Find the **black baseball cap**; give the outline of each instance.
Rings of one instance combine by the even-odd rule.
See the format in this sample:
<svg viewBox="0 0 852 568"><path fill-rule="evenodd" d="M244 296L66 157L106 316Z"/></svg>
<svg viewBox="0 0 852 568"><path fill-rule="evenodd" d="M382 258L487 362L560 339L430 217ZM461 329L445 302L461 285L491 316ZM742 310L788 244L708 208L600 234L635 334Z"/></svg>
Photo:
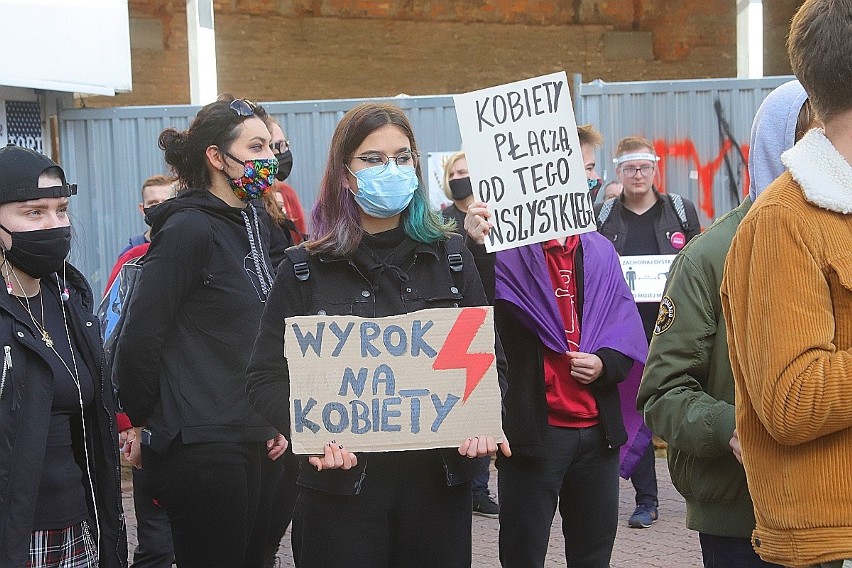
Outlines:
<svg viewBox="0 0 852 568"><path fill-rule="evenodd" d="M9 145L0 149L0 203L17 202L50 197L68 197L77 193L77 186L66 182L64 171L48 157L35 151L17 146ZM38 184L39 176L49 168L56 168L62 183L56 186L39 188Z"/></svg>

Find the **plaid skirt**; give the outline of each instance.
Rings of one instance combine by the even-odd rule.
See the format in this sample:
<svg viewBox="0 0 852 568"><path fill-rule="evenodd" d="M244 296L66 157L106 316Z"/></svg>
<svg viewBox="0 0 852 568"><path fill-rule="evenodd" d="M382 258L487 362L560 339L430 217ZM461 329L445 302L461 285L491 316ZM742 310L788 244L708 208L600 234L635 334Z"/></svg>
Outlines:
<svg viewBox="0 0 852 568"><path fill-rule="evenodd" d="M32 532L29 557L27 568L97 568L98 564L97 550L86 520L64 529L36 531Z"/></svg>

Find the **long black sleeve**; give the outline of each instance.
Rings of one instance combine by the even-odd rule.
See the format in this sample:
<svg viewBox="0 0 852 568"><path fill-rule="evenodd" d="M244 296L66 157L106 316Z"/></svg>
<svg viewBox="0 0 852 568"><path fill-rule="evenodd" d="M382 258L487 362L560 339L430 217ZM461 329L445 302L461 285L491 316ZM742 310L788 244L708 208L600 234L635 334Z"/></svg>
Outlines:
<svg viewBox="0 0 852 568"><path fill-rule="evenodd" d="M123 407L134 425L145 425L160 397L161 356L165 339L183 302L192 289L200 283L202 262L210 255L210 226L201 212L186 211L175 214L174 221L167 224L156 234L144 261L143 268L129 305L125 323L117 344L115 366Z"/></svg>

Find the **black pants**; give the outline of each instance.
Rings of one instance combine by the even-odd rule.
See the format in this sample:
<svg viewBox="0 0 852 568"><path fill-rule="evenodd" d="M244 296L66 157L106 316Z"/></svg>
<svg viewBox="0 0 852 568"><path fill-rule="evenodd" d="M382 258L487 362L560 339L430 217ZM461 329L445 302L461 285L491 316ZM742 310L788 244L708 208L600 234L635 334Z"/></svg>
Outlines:
<svg viewBox="0 0 852 568"><path fill-rule="evenodd" d="M704 568L782 568L781 566L763 561L754 550L749 538L740 538L716 536L699 532L699 536L703 559Z"/></svg>
<svg viewBox="0 0 852 568"><path fill-rule="evenodd" d="M608 568L617 529L619 483L618 479L619 453L617 449L609 449L600 426L578 429L549 426L546 458L539 459L517 456L508 458L498 455L498 481L500 504L499 552L501 565L508 568L522 567L527 568L543 567L548 546L551 527L557 505L561 514L567 566L571 568Z"/></svg>
<svg viewBox="0 0 852 568"><path fill-rule="evenodd" d="M472 492L474 497L480 495L489 495L489 489L488 485L490 476L490 472L491 456L486 456L479 458L475 458L477 462L477 472L472 481Z"/></svg>
<svg viewBox="0 0 852 568"><path fill-rule="evenodd" d="M426 450L369 455L361 492L357 495L338 495L300 486L293 518L293 549L296 565L301 568L327 568L331 566L346 566L356 568L387 568L392 567L421 568L470 568L471 562L472 496L469 482L449 487L439 452Z"/></svg>
<svg viewBox="0 0 852 568"><path fill-rule="evenodd" d="M165 510L171 523L176 560L179 568L253 568L259 565L262 551L262 541L251 542L258 510L261 488L261 460L267 459L264 442L183 444L177 439L163 456L147 447L143 447L143 465L150 475L153 493ZM255 535L265 534L258 530Z"/></svg>
<svg viewBox="0 0 852 568"><path fill-rule="evenodd" d="M653 442L650 442L644 453L642 455L630 479L636 492L635 499L636 505L644 504L658 506L658 489L655 466L655 450Z"/></svg>
<svg viewBox="0 0 852 568"><path fill-rule="evenodd" d="M165 510L155 502L151 490L148 470L133 468L133 495L134 507L137 524L137 534L138 544L133 553L132 568L171 568L174 558L174 554L170 524Z"/></svg>
<svg viewBox="0 0 852 568"><path fill-rule="evenodd" d="M280 546L280 542L292 520L298 489L297 481L299 464L296 457L289 448L282 457L275 461L267 460L263 467L264 471L264 479L269 479L271 493L270 498L270 504L266 524L266 535L264 539L264 566L274 566L274 559Z"/></svg>

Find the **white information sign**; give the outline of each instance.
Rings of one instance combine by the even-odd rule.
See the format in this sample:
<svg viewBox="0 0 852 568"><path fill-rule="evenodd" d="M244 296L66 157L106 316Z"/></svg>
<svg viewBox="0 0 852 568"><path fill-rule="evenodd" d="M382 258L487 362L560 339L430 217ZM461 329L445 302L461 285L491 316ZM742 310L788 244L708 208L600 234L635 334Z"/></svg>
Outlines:
<svg viewBox="0 0 852 568"><path fill-rule="evenodd" d="M623 274L636 302L660 302L667 279L670 266L676 255L645 255L643 256L620 256L620 261Z"/></svg>
<svg viewBox="0 0 852 568"><path fill-rule="evenodd" d="M492 228L484 244L489 252L504 250L568 235L596 230L566 74L562 72L454 96L455 106L475 196L489 205Z"/></svg>

